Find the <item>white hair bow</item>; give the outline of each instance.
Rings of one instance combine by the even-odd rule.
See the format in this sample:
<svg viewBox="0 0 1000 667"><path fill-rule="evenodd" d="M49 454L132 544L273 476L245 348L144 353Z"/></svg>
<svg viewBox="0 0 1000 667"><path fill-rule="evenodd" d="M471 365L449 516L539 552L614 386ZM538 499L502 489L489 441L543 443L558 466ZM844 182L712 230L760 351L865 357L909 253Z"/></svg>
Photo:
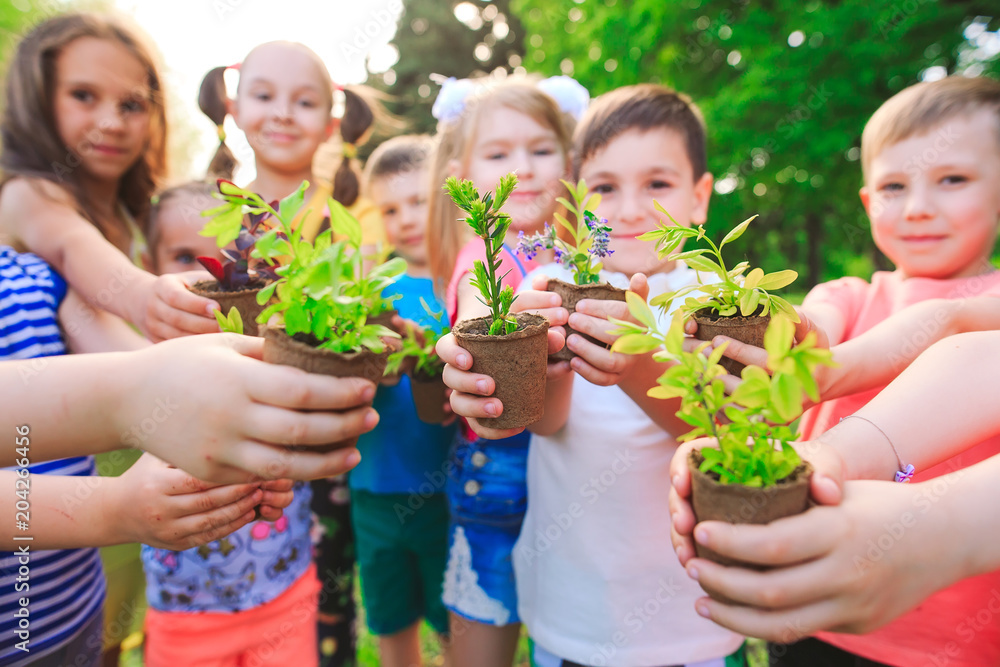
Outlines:
<svg viewBox="0 0 1000 667"><path fill-rule="evenodd" d="M469 97L479 90L487 90L486 85L469 79L444 78L436 75L430 77L441 85L441 89L432 107L432 116L439 121L449 122L459 118L465 110ZM579 120L589 105L590 97L586 88L569 76L555 76L541 81L536 85L540 90L554 99L561 110Z"/></svg>

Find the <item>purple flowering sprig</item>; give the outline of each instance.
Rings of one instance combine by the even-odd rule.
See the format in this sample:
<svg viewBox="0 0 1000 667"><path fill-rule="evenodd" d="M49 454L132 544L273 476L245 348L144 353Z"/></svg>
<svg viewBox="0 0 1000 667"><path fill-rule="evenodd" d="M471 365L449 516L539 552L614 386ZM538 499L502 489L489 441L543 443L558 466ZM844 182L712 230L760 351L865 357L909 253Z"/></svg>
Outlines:
<svg viewBox="0 0 1000 667"><path fill-rule="evenodd" d="M546 224L543 231L529 236L520 231L516 251L531 261L542 249L552 249L555 253L555 259L558 264L572 271L575 284L580 285L596 284L600 281L599 274L603 267L602 259L613 253L609 246L611 229L606 219L599 218L588 208L596 208L600 201L600 194L589 195L585 182L581 180L577 185L562 181L571 195L573 202L561 197L557 200L576 218L574 225L558 212L554 216L557 223L568 232L569 239L559 238L556 227Z"/></svg>

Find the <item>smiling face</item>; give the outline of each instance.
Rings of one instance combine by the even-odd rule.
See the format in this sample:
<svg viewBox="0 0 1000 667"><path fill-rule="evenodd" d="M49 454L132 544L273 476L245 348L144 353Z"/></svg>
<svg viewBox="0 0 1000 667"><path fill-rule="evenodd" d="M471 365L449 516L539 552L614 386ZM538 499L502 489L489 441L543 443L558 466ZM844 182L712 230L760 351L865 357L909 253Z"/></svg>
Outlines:
<svg viewBox="0 0 1000 667"><path fill-rule="evenodd" d="M195 258L202 256L208 256L223 261L223 256L214 239L198 235L208 219L201 215L203 211L214 208L219 201L207 196L202 196L192 193L182 193L169 198L159 206L155 216L158 237L155 248L153 269L158 275L196 270L202 268Z"/></svg>
<svg viewBox="0 0 1000 667"><path fill-rule="evenodd" d="M472 180L478 190L482 192L494 190L501 177L510 172L517 172L518 187L502 209L512 217L511 231L513 235L522 230L526 233L540 232L545 222L551 220L556 206L555 199L563 193L564 189L559 180L568 176L568 162L554 130L541 124L529 115L502 105L484 111L479 119L478 130L467 160L464 177ZM455 164L454 175L461 176Z"/></svg>
<svg viewBox="0 0 1000 667"><path fill-rule="evenodd" d="M67 44L56 57L53 111L59 137L68 150L78 158L85 176L97 182L115 184L139 159L148 142L150 130L150 93L147 70L137 58L121 44L92 37L81 37Z"/></svg>
<svg viewBox="0 0 1000 667"><path fill-rule="evenodd" d="M870 218L875 243L906 277L925 277L941 279L969 277L993 270L988 261L996 241L1000 207L1000 139L996 114L983 109L967 116L955 117L923 134L910 137L889 146L873 157L860 195Z"/></svg>
<svg viewBox="0 0 1000 667"><path fill-rule="evenodd" d="M329 79L313 54L296 44L272 43L257 47L241 66L239 88L235 102L231 106L231 113L254 151L258 167L281 173L295 173L309 170L318 147L332 134L336 122L331 116L331 91Z"/></svg>
<svg viewBox="0 0 1000 667"><path fill-rule="evenodd" d="M673 263L658 260L653 243L640 241L636 237L655 228L663 217L654 207L654 200L659 202L679 224L685 225L705 223L713 179L708 172L695 179L685 142L678 132L663 127L645 131L635 129L625 130L581 163L580 174L592 192L600 194L602 198L596 214L607 219L612 230L609 248L615 252L604 260L605 269L630 275L639 272L650 274L670 270Z"/></svg>
<svg viewBox="0 0 1000 667"><path fill-rule="evenodd" d="M378 177L372 180L369 190L371 199L380 209L388 240L394 246L397 253L407 261L411 268L426 267L427 261L426 233L428 220L427 175L426 170L419 169L399 172Z"/></svg>

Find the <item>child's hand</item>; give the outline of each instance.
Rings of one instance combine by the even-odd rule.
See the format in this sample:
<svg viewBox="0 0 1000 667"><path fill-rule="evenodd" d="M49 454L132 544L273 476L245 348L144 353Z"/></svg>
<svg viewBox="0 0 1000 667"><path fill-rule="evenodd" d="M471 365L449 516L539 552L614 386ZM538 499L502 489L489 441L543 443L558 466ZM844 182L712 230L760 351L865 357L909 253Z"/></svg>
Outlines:
<svg viewBox="0 0 1000 667"><path fill-rule="evenodd" d="M277 521L283 515L283 511L292 501L294 497L293 489L294 481L287 479L280 479L261 482L260 487L264 494L258 507L261 519L268 521Z"/></svg>
<svg viewBox="0 0 1000 667"><path fill-rule="evenodd" d="M724 567L700 558L687 561L687 572L706 589L720 594L740 605L727 605L705 597L696 602L698 612L719 624L746 635L787 643L822 630L867 634L910 609L939 588L950 583L949 551L957 548L954 541L940 538L940 522L949 520L947 511L918 515L914 523L903 526L899 518L911 514L925 490L918 485L857 481L846 484L844 502L836 507L813 507L805 513L763 525L730 526L719 522L706 522L697 528L699 541L717 552L743 561L777 567L762 572L736 567ZM873 555L870 546L883 543L887 536L892 538L892 546Z"/></svg>
<svg viewBox="0 0 1000 667"><path fill-rule="evenodd" d="M499 416L502 411L502 402L494 397L488 397L495 391L495 383L490 376L468 372L472 365L471 354L459 345L453 334L449 333L439 339L435 348L438 355L446 364L442 377L447 387L452 390L449 399L452 412L457 415L466 418L471 428L481 437L489 439L500 439L521 433L524 428L503 430L486 427L479 423L477 419Z"/></svg>
<svg viewBox="0 0 1000 667"><path fill-rule="evenodd" d="M695 528L695 516L690 502L691 488L691 477L687 461L690 451L707 446L717 446L715 438L699 438L680 445L671 460L670 469L671 488L669 494L669 509L671 516L671 539L678 558L683 566L695 555L693 536ZM844 482L845 464L840 454L831 447L817 441L796 443L795 448L802 458L813 464L814 472L810 481L810 495L818 504L835 505L841 501Z"/></svg>
<svg viewBox="0 0 1000 667"><path fill-rule="evenodd" d="M375 390L373 383L359 378L337 378L307 373L295 368L261 362L264 339L232 334L218 334L175 339L121 357L120 373L108 379L121 389L112 418L124 444L153 453L202 479L220 483L229 483L283 478L305 480L342 474L357 464L361 457L355 448L344 448L325 453L289 450L286 445L320 445L349 439L371 430L378 422L378 415L369 405Z"/></svg>
<svg viewBox="0 0 1000 667"><path fill-rule="evenodd" d="M131 468L107 486L103 516L118 526L122 543L138 542L155 547L179 551L195 547L222 538L254 520L254 509L265 497L259 483L215 486L201 481L149 454L144 454ZM272 494L271 501L282 503L284 499Z"/></svg>
<svg viewBox="0 0 1000 667"><path fill-rule="evenodd" d="M180 274L169 274L157 277L142 291L144 295L140 309L140 316L134 322L146 336L155 342L192 334L219 333L219 327L213 313L221 308L217 302L194 294L187 287L200 279L210 278L209 273L202 271L193 271Z"/></svg>
<svg viewBox="0 0 1000 667"><path fill-rule="evenodd" d="M593 384L601 386L616 385L641 356L613 353L605 347L590 342L580 335L572 334L567 341L568 348L578 356L570 361L572 369ZM569 318L569 325L577 331L610 345L619 337L610 333L619 326L608 321L609 317L635 322L625 302L585 299L578 303L575 311ZM637 273L631 278L629 289L645 301L648 295L648 284L645 274Z"/></svg>
<svg viewBox="0 0 1000 667"><path fill-rule="evenodd" d="M549 278L543 275L536 275L532 281L532 290L520 291L510 309L513 313L527 312L539 315L546 318L549 322L548 337L548 354L554 354L564 347L566 334L564 326L567 322L569 313L562 305L561 295L547 291Z"/></svg>

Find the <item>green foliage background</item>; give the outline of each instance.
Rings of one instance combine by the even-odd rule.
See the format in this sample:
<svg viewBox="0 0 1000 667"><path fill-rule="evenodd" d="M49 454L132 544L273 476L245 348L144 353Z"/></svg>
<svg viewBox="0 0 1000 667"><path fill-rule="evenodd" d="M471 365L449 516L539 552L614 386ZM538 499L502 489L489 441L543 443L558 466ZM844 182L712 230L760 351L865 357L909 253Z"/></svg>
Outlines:
<svg viewBox="0 0 1000 667"><path fill-rule="evenodd" d="M721 185L713 197L707 229L715 236L753 213L762 214L754 234L746 235L733 249L767 271L793 267L802 275L793 289L805 289L819 281L846 275L868 276L874 268L891 267L873 245L857 192L861 184L859 155L860 135L867 118L890 96L918 80L927 68L942 67L951 72L1000 76L1000 64L994 51L976 45L975 37L985 41L1000 23L1000 8L994 3L923 0L874 1L768 0L678 1L648 0L510 0L527 31L525 63L529 70L548 74L571 73L596 96L617 87L642 82L661 82L691 95L704 112L709 130L709 168Z"/></svg>

